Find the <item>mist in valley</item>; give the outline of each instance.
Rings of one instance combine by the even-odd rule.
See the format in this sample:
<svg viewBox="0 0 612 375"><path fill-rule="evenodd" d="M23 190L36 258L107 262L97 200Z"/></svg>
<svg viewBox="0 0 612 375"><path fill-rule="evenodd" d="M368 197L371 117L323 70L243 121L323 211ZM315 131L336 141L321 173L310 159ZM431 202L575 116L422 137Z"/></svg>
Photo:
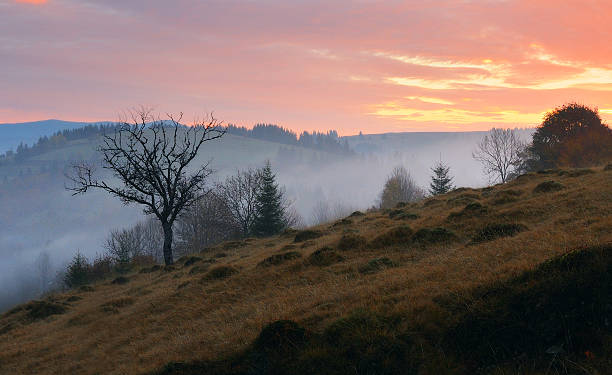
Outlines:
<svg viewBox="0 0 612 375"><path fill-rule="evenodd" d="M215 172L209 179L211 186L240 170L261 167L269 159L279 184L284 187L286 195L300 217L300 225L308 226L345 216L356 210L365 210L376 205L386 178L396 166L404 166L421 188L428 189L433 167L439 160L449 165L455 186L482 187L490 182L470 153L486 132L464 133L406 133L354 136L345 138L353 152L343 155L227 134L223 138L204 144L195 166L209 161ZM68 182L65 176L74 160L54 161L55 167L44 171L28 170L13 173L20 173L19 184L7 179L0 187L0 255L2 259L0 266L0 311L61 285L57 275L77 252L91 259L105 252L104 243L111 230L130 227L145 218L139 205L123 205L118 199L100 191L74 196L64 188ZM518 133L526 140L531 134L531 130L522 130ZM87 152L80 150L81 154L90 154L96 143L91 143Z"/></svg>

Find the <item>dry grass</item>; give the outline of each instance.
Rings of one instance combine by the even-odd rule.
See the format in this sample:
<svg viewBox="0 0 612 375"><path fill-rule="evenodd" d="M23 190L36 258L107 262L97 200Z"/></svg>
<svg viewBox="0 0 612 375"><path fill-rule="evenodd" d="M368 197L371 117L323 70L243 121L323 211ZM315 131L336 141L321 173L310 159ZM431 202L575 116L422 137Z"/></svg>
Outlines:
<svg viewBox="0 0 612 375"><path fill-rule="evenodd" d="M212 359L241 350L251 343L267 323L288 318L297 321L309 330L320 331L351 311L361 308L383 313L400 312L417 324L427 325L436 297L461 294L471 288L515 275L571 248L612 241L612 172L597 168L594 173L566 173L528 174L508 184L484 189L463 189L408 207L397 208L410 215L410 227L415 233L424 228L446 228L457 236L452 240L422 245L406 240L407 230L385 242L372 241L389 230L404 225L396 219L403 214L378 212L351 215L350 222L313 228L308 234L291 232L272 238L229 242L178 263L172 268L155 267L126 275L130 282L113 284L107 281L96 284L93 290L76 290L53 296L46 302L65 307L65 312L33 320L26 316L28 310L22 308L0 317L0 373L77 374L128 374L150 372L170 362ZM475 244L470 240L484 227L491 222L521 223L529 229L511 236ZM355 244L361 251L342 251L337 248L349 234L359 236ZM534 192L537 186L552 179L564 187L560 190ZM376 243L375 248L363 246L363 239ZM290 249L293 255L287 258L281 254ZM369 263L374 271L363 272ZM273 262L271 267L257 266ZM226 255L213 260L220 252Z"/></svg>

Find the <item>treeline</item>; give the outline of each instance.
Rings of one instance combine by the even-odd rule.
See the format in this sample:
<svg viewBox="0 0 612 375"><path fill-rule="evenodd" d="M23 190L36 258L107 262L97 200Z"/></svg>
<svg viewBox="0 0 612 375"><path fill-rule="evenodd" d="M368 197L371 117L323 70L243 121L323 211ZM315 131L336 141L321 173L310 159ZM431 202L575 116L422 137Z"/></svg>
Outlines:
<svg viewBox="0 0 612 375"><path fill-rule="evenodd" d="M340 140L336 130L330 130L326 132L321 132L313 131L312 133L305 131L299 134L280 126L272 124L257 124L251 130L244 127L239 127L231 124L226 127L228 133L241 136L274 142L284 144L297 146L344 155L349 155L353 153L348 144L347 140Z"/></svg>
<svg viewBox="0 0 612 375"><path fill-rule="evenodd" d="M56 149L60 148L70 141L89 138L94 138L102 134L116 131L120 125L116 124L92 124L78 128L59 131L50 136L42 136L31 146L20 142L15 151L10 150L0 156L0 165L5 163L14 161L18 162L37 155Z"/></svg>
<svg viewBox="0 0 612 375"><path fill-rule="evenodd" d="M337 131L331 130L324 132L311 132L305 131L299 134L280 126L271 124L257 124L251 130L244 127L239 127L230 124L226 127L227 133L251 138L323 151L344 155L352 155L353 151L349 147L347 140L340 140ZM82 139L93 139L105 133L116 132L122 124L92 124L78 128L59 131L50 136L41 136L32 146L20 142L15 151L10 150L0 156L0 165L13 161L18 162L49 151L60 148L70 141Z"/></svg>

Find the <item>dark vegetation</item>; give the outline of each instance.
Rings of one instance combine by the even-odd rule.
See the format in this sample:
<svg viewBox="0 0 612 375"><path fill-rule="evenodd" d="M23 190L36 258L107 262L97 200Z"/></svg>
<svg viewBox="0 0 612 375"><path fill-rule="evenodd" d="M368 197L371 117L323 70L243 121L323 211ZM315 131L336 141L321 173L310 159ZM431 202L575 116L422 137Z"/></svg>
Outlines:
<svg viewBox="0 0 612 375"><path fill-rule="evenodd" d="M312 230L303 230L298 232L295 236L294 242L298 243L313 239L315 239L322 236L323 235L320 231Z"/></svg>
<svg viewBox="0 0 612 375"><path fill-rule="evenodd" d="M239 272L236 268L229 266L218 266L213 268L206 274L202 280L206 281L211 280L223 279L231 277Z"/></svg>
<svg viewBox="0 0 612 375"><path fill-rule="evenodd" d="M518 223L499 223L497 224L488 224L483 228L478 231L473 238L473 242L481 242L490 241L498 238L505 237L513 236L519 233L528 229L525 225Z"/></svg>
<svg viewBox="0 0 612 375"><path fill-rule="evenodd" d="M121 127L117 124L93 124L73 129L68 129L57 132L50 137L46 136L40 137L37 142L30 146L22 143L17 147L15 151L9 151L0 156L0 165L4 165L13 162L19 162L26 159L55 149L59 149L63 147L70 141L82 139L93 139L105 134L112 134Z"/></svg>
<svg viewBox="0 0 612 375"><path fill-rule="evenodd" d="M376 249L379 248L409 244L413 234L413 230L409 227L405 225L397 227L388 230L384 233L376 237L369 243L369 247Z"/></svg>
<svg viewBox="0 0 612 375"><path fill-rule="evenodd" d="M228 133L236 135L296 146L345 155L353 155L354 153L350 148L346 140L342 141L339 139L337 131L331 130L325 133L316 131L311 133L305 131L298 135L294 132L288 129L272 124L256 124L251 130L244 127L239 127L229 124L226 129Z"/></svg>
<svg viewBox="0 0 612 375"><path fill-rule="evenodd" d="M612 160L612 130L602 121L597 109L576 103L568 103L546 114L543 121L534 134L532 142L527 148L525 154L524 169L532 171L546 169L564 167L586 167Z"/></svg>
<svg viewBox="0 0 612 375"><path fill-rule="evenodd" d="M346 258L339 254L330 247L323 247L313 252L307 259L307 263L314 266L325 267L342 261Z"/></svg>
<svg viewBox="0 0 612 375"><path fill-rule="evenodd" d="M358 234L352 233L345 233L340 239L338 243L337 248L344 251L353 250L359 250L364 248L367 243L367 239L363 236Z"/></svg>
<svg viewBox="0 0 612 375"><path fill-rule="evenodd" d="M546 181L541 183L534 188L533 192L536 193L545 193L558 191L563 189L563 185L555 181L549 180L551 181Z"/></svg>
<svg viewBox="0 0 612 375"><path fill-rule="evenodd" d="M455 233L445 228L439 227L434 228L422 228L415 232L412 238L413 242L420 245L439 244L449 243L458 239Z"/></svg>
<svg viewBox="0 0 612 375"><path fill-rule="evenodd" d="M157 374L194 374L207 373L230 374L310 374L314 373L337 374L409 374L442 372L447 373L488 373L499 372L523 373L535 371L565 373L605 373L606 359L583 362L597 357L593 354L605 349L612 338L612 328L608 321L611 311L612 291L612 245L601 245L572 251L543 263L533 270L493 284L478 287L461 297L455 294L439 297L430 324L422 325L405 319L402 314L357 310L333 323L321 333L309 331L292 321L277 321L265 326L252 345L243 352L219 361L169 364ZM394 266L392 261L374 259L364 273L374 272L380 267Z"/></svg>
<svg viewBox="0 0 612 375"><path fill-rule="evenodd" d="M376 258L371 260L367 263L359 267L359 272L363 274L369 274L377 272L386 268L390 268L398 265L390 259L386 257L382 257L380 258Z"/></svg>

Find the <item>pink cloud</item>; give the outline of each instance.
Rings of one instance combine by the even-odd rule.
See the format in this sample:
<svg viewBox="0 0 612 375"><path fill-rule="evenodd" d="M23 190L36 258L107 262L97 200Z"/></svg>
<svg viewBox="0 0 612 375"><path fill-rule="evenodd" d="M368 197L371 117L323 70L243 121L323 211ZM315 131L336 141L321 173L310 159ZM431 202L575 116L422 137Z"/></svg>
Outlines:
<svg viewBox="0 0 612 375"><path fill-rule="evenodd" d="M280 0L260 2L183 0L170 3L161 0L137 1L68 0L49 3L37 13L12 5L0 11L0 58L3 62L0 80L7 89L0 91L0 101L14 112L0 112L0 122L18 121L28 113L52 113L67 119L114 119L119 111L136 104L154 105L163 111L182 111L195 114L214 109L225 121L248 125L261 121L276 122L298 130L336 128L343 134L405 130L483 129L496 125L496 120L511 126L513 112L518 126L534 125L538 120L531 117L572 99L612 110L612 54L608 41L611 33L604 15L612 12L612 5L599 1L555 1L499 0L415 2L328 1L286 2ZM372 109L395 102L407 116L374 115ZM427 110L435 121L420 121L426 114ZM434 98L427 102L407 97ZM444 109L450 112L445 122Z"/></svg>

